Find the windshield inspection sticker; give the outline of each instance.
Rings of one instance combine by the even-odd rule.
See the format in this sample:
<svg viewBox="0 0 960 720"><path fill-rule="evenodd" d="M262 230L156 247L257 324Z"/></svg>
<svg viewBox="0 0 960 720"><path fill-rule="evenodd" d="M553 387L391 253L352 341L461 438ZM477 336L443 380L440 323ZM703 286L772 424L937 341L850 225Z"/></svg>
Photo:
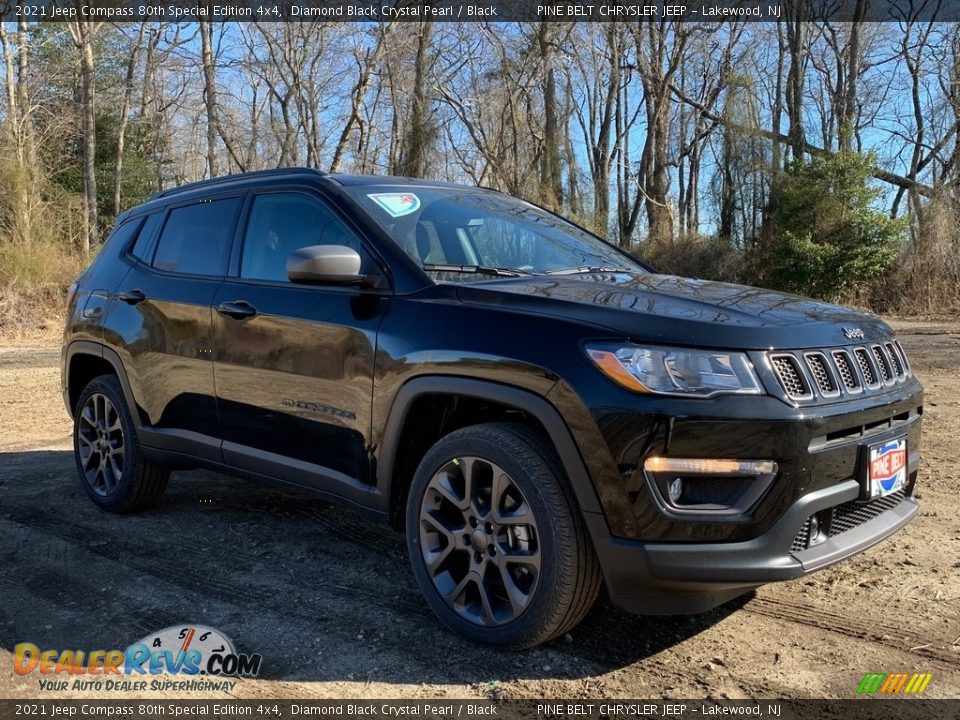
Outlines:
<svg viewBox="0 0 960 720"><path fill-rule="evenodd" d="M419 199L416 195L409 193L374 193L367 196L381 207L390 215L395 218L404 216L412 213L418 210L421 204Z"/></svg>

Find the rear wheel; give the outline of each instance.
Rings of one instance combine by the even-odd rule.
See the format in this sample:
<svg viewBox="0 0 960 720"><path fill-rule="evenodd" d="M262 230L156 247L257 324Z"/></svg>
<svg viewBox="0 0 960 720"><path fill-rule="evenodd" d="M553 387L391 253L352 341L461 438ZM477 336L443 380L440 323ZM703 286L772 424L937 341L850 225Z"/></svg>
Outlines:
<svg viewBox="0 0 960 720"><path fill-rule="evenodd" d="M581 620L594 602L600 585L599 567L561 467L548 442L524 426L510 423L496 423L463 428L440 440L426 455L415 474L407 504L407 539L415 576L431 608L448 627L475 641L513 648L532 647L568 631Z"/></svg>
<svg viewBox="0 0 960 720"><path fill-rule="evenodd" d="M165 491L170 471L144 459L118 378L112 375L103 375L92 380L82 391L75 410L73 437L76 463L82 486L92 501L105 510L120 513L135 511L153 505Z"/></svg>

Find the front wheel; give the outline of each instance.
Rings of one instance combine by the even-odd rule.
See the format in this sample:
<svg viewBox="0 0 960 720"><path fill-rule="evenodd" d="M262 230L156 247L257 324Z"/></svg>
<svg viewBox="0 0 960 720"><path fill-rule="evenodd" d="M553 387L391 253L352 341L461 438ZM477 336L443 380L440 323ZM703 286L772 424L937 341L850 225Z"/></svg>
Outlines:
<svg viewBox="0 0 960 720"><path fill-rule="evenodd" d="M407 542L415 576L431 608L448 627L471 640L511 648L533 647L564 633L579 623L595 601L601 580L598 563L559 462L547 441L526 427L508 422L465 427L439 440L421 461L413 480L407 504Z"/></svg>
<svg viewBox="0 0 960 720"><path fill-rule="evenodd" d="M142 453L130 413L127 408L119 379L111 374L94 378L82 391L75 410L73 437L76 463L82 486L90 499L101 508L112 512L121 513L139 510L155 503L165 490L170 471L147 460Z"/></svg>

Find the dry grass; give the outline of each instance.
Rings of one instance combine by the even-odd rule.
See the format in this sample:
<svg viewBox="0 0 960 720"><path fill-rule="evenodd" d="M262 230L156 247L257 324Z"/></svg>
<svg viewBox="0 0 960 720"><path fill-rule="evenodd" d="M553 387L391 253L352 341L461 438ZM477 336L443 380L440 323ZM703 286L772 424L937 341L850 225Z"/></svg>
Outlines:
<svg viewBox="0 0 960 720"><path fill-rule="evenodd" d="M900 266L875 290L872 305L881 311L915 315L943 315L960 309L960 200L946 197L932 199L924 209L915 241L908 250Z"/></svg>
<svg viewBox="0 0 960 720"><path fill-rule="evenodd" d="M8 242L0 244L0 334L7 338L16 337L30 338L39 335L58 332L62 324L67 288L83 267L84 263L79 254L66 250L62 244L52 243L18 244Z"/></svg>
<svg viewBox="0 0 960 720"><path fill-rule="evenodd" d="M668 243L647 243L641 246L637 253L640 258L654 267L660 273L705 279L749 284L751 279L746 271L743 252L724 241L702 235L689 235L677 238Z"/></svg>

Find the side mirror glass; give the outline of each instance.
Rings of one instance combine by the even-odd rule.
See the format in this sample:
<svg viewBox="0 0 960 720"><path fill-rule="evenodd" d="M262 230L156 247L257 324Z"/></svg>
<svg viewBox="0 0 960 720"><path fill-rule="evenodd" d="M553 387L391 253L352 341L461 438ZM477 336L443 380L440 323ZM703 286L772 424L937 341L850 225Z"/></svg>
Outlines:
<svg viewBox="0 0 960 720"><path fill-rule="evenodd" d="M297 249L288 258L286 267L288 280L295 283L331 284L342 285L363 284L367 278L360 273L361 257L353 248L339 245L315 245Z"/></svg>

